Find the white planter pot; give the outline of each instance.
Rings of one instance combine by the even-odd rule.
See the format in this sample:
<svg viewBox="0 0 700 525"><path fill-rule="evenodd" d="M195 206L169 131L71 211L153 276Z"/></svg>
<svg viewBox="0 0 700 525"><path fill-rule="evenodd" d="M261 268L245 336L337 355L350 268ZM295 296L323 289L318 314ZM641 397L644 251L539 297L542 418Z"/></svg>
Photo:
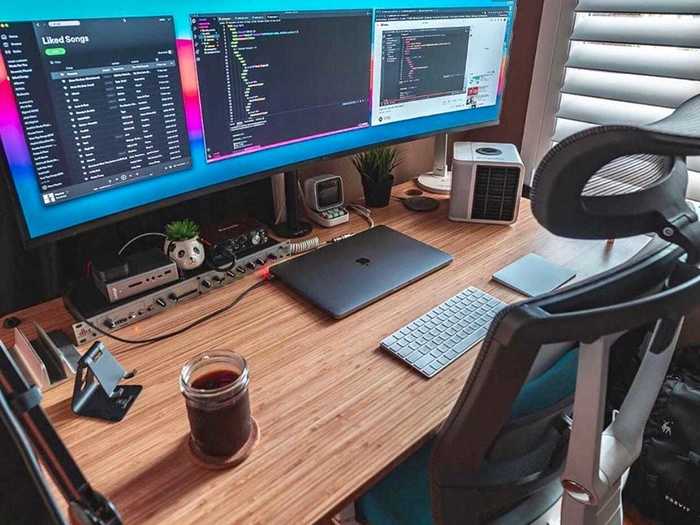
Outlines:
<svg viewBox="0 0 700 525"><path fill-rule="evenodd" d="M197 237L182 241L171 241L167 239L164 244L164 251L177 265L181 270L192 270L197 268L202 265L205 259L205 254L204 247Z"/></svg>

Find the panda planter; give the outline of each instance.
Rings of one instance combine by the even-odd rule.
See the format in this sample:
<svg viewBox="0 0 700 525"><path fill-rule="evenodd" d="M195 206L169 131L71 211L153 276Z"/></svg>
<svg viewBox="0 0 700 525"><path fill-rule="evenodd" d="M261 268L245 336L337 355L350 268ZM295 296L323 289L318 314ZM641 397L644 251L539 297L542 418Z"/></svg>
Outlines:
<svg viewBox="0 0 700 525"><path fill-rule="evenodd" d="M189 239L176 241L166 239L164 246L164 251L177 265L180 270L192 270L197 268L202 265L205 259L204 247L197 237Z"/></svg>

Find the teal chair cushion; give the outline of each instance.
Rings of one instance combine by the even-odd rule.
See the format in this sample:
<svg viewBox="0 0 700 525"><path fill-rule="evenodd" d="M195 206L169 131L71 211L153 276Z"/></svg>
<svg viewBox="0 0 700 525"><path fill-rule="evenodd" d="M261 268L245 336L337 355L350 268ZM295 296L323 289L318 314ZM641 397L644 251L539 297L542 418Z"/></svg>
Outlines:
<svg viewBox="0 0 700 525"><path fill-rule="evenodd" d="M578 347L566 353L544 373L525 384L521 390L513 405L511 416L514 419L526 416L554 406L564 399L572 395L575 390L578 360Z"/></svg>
<svg viewBox="0 0 700 525"><path fill-rule="evenodd" d="M358 510L371 525L433 525L429 490L428 469L433 442L429 442L395 469L384 479L373 487L358 500ZM525 384L513 405L511 417L515 419L529 415L552 406L574 394L578 359L578 348L568 352L543 374Z"/></svg>

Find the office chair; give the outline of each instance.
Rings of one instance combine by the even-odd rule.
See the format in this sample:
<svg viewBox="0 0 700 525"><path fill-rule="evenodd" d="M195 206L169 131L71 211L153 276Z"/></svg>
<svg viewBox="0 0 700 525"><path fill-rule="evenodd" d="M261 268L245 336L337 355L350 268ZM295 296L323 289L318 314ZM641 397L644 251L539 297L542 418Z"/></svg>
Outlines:
<svg viewBox="0 0 700 525"><path fill-rule="evenodd" d="M555 292L505 307L493 320L475 364L458 399L436 437L357 501L358 517L374 525L485 524L499 525L528 523L577 525L622 524L621 493L625 474L641 451L643 430L673 355L684 316L700 304L700 222L685 200L688 175L684 156L700 153L700 97L694 97L660 122L642 126L601 126L575 134L555 146L542 161L535 175L531 194L533 214L544 227L557 235L582 239L610 239L652 233L659 235L642 252L621 266ZM604 429L608 360L617 347L640 343L645 350L643 362L617 417Z"/></svg>

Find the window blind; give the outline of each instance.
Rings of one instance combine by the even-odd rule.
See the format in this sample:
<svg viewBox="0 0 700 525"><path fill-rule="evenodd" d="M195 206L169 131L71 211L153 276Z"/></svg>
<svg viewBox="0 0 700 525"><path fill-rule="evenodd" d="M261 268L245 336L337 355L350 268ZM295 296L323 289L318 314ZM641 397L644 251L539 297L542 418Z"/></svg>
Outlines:
<svg viewBox="0 0 700 525"><path fill-rule="evenodd" d="M663 118L685 100L700 93L700 0L579 0L575 13L573 28L569 43L569 54L565 66L558 110L556 114L552 142L556 143L572 133L597 125L612 123L642 124ZM692 157L687 160L690 173L690 197L700 198L700 157Z"/></svg>

